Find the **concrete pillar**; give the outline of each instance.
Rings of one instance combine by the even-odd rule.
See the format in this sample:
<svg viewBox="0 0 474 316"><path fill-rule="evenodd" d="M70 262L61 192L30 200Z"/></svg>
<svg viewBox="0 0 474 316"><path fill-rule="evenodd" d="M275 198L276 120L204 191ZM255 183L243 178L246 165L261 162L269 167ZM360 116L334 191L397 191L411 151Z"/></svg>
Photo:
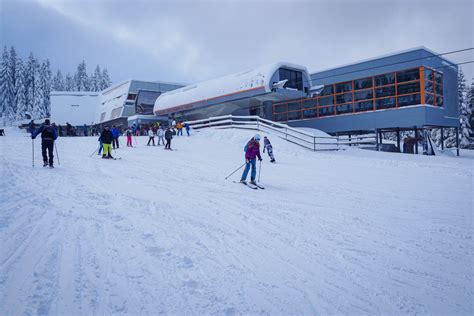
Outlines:
<svg viewBox="0 0 474 316"><path fill-rule="evenodd" d="M459 149L459 129L460 128L456 127L456 148L457 156L461 155L460 154Z"/></svg>
<svg viewBox="0 0 474 316"><path fill-rule="evenodd" d="M398 127L396 130L397 144L397 146L400 151L401 153L402 151L400 147L400 130Z"/></svg>
<svg viewBox="0 0 474 316"><path fill-rule="evenodd" d="M415 154L418 154L418 130L416 126L414 129L415 137L416 141L415 142Z"/></svg>

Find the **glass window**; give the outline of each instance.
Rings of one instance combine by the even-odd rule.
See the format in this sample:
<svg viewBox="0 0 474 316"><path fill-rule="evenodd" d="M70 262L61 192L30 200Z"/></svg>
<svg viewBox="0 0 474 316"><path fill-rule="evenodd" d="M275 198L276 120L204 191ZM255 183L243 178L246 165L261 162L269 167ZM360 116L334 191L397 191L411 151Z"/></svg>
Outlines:
<svg viewBox="0 0 474 316"><path fill-rule="evenodd" d="M396 102L395 98L386 98L382 99L376 100L376 109L381 109L392 108L396 107Z"/></svg>
<svg viewBox="0 0 474 316"><path fill-rule="evenodd" d="M389 87L384 87L375 89L375 94L376 98L384 97L389 96L394 96L395 94L395 86L387 86Z"/></svg>
<svg viewBox="0 0 474 316"><path fill-rule="evenodd" d="M160 96L161 92L144 90L140 90L136 99L136 113L139 114L148 115L152 115L153 113L153 109L156 99Z"/></svg>
<svg viewBox="0 0 474 316"><path fill-rule="evenodd" d="M434 86L433 82L427 81L425 81L425 91L429 93L434 93Z"/></svg>
<svg viewBox="0 0 474 316"><path fill-rule="evenodd" d="M333 96L328 96L330 97L325 97L319 98L318 102L320 106L334 105L332 104L334 104L334 100Z"/></svg>
<svg viewBox="0 0 474 316"><path fill-rule="evenodd" d="M281 103L283 104L278 104L274 105L274 113L279 113L286 112L287 110L287 104L285 103Z"/></svg>
<svg viewBox="0 0 474 316"><path fill-rule="evenodd" d="M336 84L336 93L341 93L345 92L352 91L352 82L344 82L346 83L342 83Z"/></svg>
<svg viewBox="0 0 474 316"><path fill-rule="evenodd" d="M411 82L413 83L402 84L398 84L397 91L398 95L405 94L420 92L420 83L418 82Z"/></svg>
<svg viewBox="0 0 474 316"><path fill-rule="evenodd" d="M320 94L321 96L334 94L334 85L325 85L323 89Z"/></svg>
<svg viewBox="0 0 474 316"><path fill-rule="evenodd" d="M436 72L435 73L435 80L436 84L442 85L442 78L443 80L442 76L443 77L442 73Z"/></svg>
<svg viewBox="0 0 474 316"><path fill-rule="evenodd" d="M424 70L424 74L425 80L434 81L434 79L433 70L426 68Z"/></svg>
<svg viewBox="0 0 474 316"><path fill-rule="evenodd" d="M395 77L393 73L389 73L387 74L376 76L374 77L375 85L376 86L381 86L385 85L394 84L395 82Z"/></svg>
<svg viewBox="0 0 474 316"><path fill-rule="evenodd" d="M103 122L105 118L106 112L102 112L100 118L100 122Z"/></svg>
<svg viewBox="0 0 474 316"><path fill-rule="evenodd" d="M414 68L416 69L404 70L406 71L397 72L397 81L398 83L403 82L415 80L418 80L420 77L420 72L418 68Z"/></svg>
<svg viewBox="0 0 474 316"><path fill-rule="evenodd" d="M277 121L287 121L287 114L285 113L281 113L283 114L275 114L274 116L274 120Z"/></svg>
<svg viewBox="0 0 474 316"><path fill-rule="evenodd" d="M304 100L302 106L304 108L312 108L317 106L317 99L306 99L308 100Z"/></svg>
<svg viewBox="0 0 474 316"><path fill-rule="evenodd" d="M354 104L355 108L355 111L358 112L365 111L369 111L374 109L373 105L373 101L371 100L369 101L357 102Z"/></svg>
<svg viewBox="0 0 474 316"><path fill-rule="evenodd" d="M307 110L303 110L303 117L305 118L309 118L316 117L317 115L316 109L305 109Z"/></svg>
<svg viewBox="0 0 474 316"><path fill-rule="evenodd" d="M303 90L302 73L301 71L297 71L284 68L280 68L279 71L279 79L282 80L286 79L288 80L286 84L285 83L285 87L290 88L301 90Z"/></svg>
<svg viewBox="0 0 474 316"><path fill-rule="evenodd" d="M348 104L340 105L336 106L336 113L338 114L351 113L353 112L352 108L352 104L350 103Z"/></svg>
<svg viewBox="0 0 474 316"><path fill-rule="evenodd" d="M301 119L301 111L296 111L292 112L288 112L288 120L294 120Z"/></svg>
<svg viewBox="0 0 474 316"><path fill-rule="evenodd" d="M372 86L372 77L368 78L361 79L355 80L354 81L354 90L358 90L362 89L371 88Z"/></svg>
<svg viewBox="0 0 474 316"><path fill-rule="evenodd" d="M442 84L440 85L441 84L436 84L435 87L436 94L441 95L443 95L443 88Z"/></svg>
<svg viewBox="0 0 474 316"><path fill-rule="evenodd" d="M132 93L128 94L127 99L128 100L135 100L136 96L136 94L130 94Z"/></svg>
<svg viewBox="0 0 474 316"><path fill-rule="evenodd" d="M317 109L319 110L319 116L322 117L320 116L325 116L334 115L334 108L332 107L325 107Z"/></svg>
<svg viewBox="0 0 474 316"><path fill-rule="evenodd" d="M426 93L425 96L425 103L430 105L434 105L435 100L434 99L434 95L429 93Z"/></svg>
<svg viewBox="0 0 474 316"><path fill-rule="evenodd" d="M357 101L361 100L372 99L373 97L373 92L371 88L370 90L368 90L358 91L354 93L354 100Z"/></svg>
<svg viewBox="0 0 474 316"><path fill-rule="evenodd" d="M436 106L443 107L444 105L444 101L443 97L439 96L436 96Z"/></svg>
<svg viewBox="0 0 474 316"><path fill-rule="evenodd" d="M290 102L292 103L288 103L288 111L292 111L301 110L301 103L299 102Z"/></svg>
<svg viewBox="0 0 474 316"><path fill-rule="evenodd" d="M339 104L345 103L347 102L351 102L352 100L352 93L348 93L344 94L336 95L336 103Z"/></svg>
<svg viewBox="0 0 474 316"><path fill-rule="evenodd" d="M420 95L418 94L414 94L410 95L402 96L398 97L398 107L402 107L412 105L416 105L420 104Z"/></svg>

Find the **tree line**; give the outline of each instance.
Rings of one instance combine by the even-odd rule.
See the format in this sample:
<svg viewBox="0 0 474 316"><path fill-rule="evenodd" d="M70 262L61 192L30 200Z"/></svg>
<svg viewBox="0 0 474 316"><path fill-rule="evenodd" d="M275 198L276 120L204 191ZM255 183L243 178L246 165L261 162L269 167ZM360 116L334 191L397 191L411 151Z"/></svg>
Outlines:
<svg viewBox="0 0 474 316"><path fill-rule="evenodd" d="M88 74L85 60L78 64L76 72L72 75L68 73L63 77L62 71L58 70L53 77L49 60L38 60L31 52L25 61L19 56L13 46L8 50L5 45L0 62L0 117L4 123L27 119L38 119L50 116L50 91L100 91L107 88L112 84L106 67L102 71L98 64L93 73Z"/></svg>

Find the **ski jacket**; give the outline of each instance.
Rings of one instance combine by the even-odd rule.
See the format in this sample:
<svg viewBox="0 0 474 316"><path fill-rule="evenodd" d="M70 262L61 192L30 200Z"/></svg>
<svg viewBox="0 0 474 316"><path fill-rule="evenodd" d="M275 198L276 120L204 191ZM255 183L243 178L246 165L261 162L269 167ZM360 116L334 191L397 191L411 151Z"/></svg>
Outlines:
<svg viewBox="0 0 474 316"><path fill-rule="evenodd" d="M119 136L119 130L116 128L112 128L111 132L113 137L114 138L118 138Z"/></svg>
<svg viewBox="0 0 474 316"><path fill-rule="evenodd" d="M154 134L152 130L149 130L148 133L149 138L150 137L154 137Z"/></svg>
<svg viewBox="0 0 474 316"><path fill-rule="evenodd" d="M189 124L185 124L185 128L188 132L190 129L190 128Z"/></svg>
<svg viewBox="0 0 474 316"><path fill-rule="evenodd" d="M103 130L100 137L101 141L105 144L111 144L112 142L113 136L111 131L109 130Z"/></svg>
<svg viewBox="0 0 474 316"><path fill-rule="evenodd" d="M164 130L160 128L160 130L159 128L157 134L159 137L163 137L165 133L165 131Z"/></svg>
<svg viewBox="0 0 474 316"><path fill-rule="evenodd" d="M56 140L58 136L56 129L50 125L46 125L42 124L32 135L33 140L35 138L41 133L41 136L42 140Z"/></svg>
<svg viewBox="0 0 474 316"><path fill-rule="evenodd" d="M168 139L172 139L172 136L173 134L171 130L166 130L165 134L165 138Z"/></svg>
<svg viewBox="0 0 474 316"><path fill-rule="evenodd" d="M128 136L132 136L132 131L129 129L126 130L126 135Z"/></svg>
<svg viewBox="0 0 474 316"><path fill-rule="evenodd" d="M265 138L264 141L264 151L265 149L270 150L268 149L272 148L272 146L268 138Z"/></svg>
<svg viewBox="0 0 474 316"><path fill-rule="evenodd" d="M260 146L259 142L252 138L246 145L245 158L251 160L256 158L257 157L261 160L260 150Z"/></svg>

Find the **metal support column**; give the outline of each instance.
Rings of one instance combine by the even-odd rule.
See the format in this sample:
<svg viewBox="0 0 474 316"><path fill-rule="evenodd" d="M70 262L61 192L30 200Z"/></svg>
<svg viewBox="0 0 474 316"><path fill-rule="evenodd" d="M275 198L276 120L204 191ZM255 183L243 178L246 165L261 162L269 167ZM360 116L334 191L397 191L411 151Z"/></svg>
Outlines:
<svg viewBox="0 0 474 316"><path fill-rule="evenodd" d="M376 146L376 150L379 151L379 133L378 129L375 129Z"/></svg>
<svg viewBox="0 0 474 316"><path fill-rule="evenodd" d="M444 150L444 128L441 128L441 149Z"/></svg>
<svg viewBox="0 0 474 316"><path fill-rule="evenodd" d="M460 154L459 149L459 129L460 128L456 127L456 148L457 156L461 155Z"/></svg>
<svg viewBox="0 0 474 316"><path fill-rule="evenodd" d="M400 151L401 153L402 151L400 147L400 130L398 127L396 130L397 146Z"/></svg>
<svg viewBox="0 0 474 316"><path fill-rule="evenodd" d="M350 133L348 134L349 146L353 145L351 143L351 134Z"/></svg>
<svg viewBox="0 0 474 316"><path fill-rule="evenodd" d="M379 143L382 144L383 143L382 138L382 133L384 132L380 131L379 132L379 137L378 135L379 139Z"/></svg>
<svg viewBox="0 0 474 316"><path fill-rule="evenodd" d="M415 154L418 154L418 130L415 126L414 130L415 136Z"/></svg>

